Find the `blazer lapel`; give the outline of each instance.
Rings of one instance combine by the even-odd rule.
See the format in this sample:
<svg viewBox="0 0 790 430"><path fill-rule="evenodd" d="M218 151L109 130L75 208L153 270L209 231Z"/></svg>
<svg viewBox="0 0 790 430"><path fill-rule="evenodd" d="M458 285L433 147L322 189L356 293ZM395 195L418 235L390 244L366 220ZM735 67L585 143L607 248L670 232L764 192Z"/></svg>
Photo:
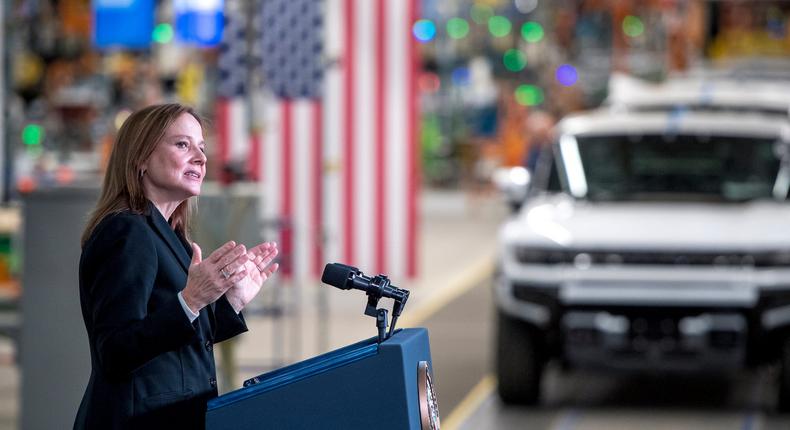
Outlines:
<svg viewBox="0 0 790 430"><path fill-rule="evenodd" d="M150 223L174 254L185 271L188 271L190 263L190 257L173 229L164 218L157 208L151 203L149 203L149 215Z"/></svg>
<svg viewBox="0 0 790 430"><path fill-rule="evenodd" d="M188 272L192 256L192 250L187 242L178 236L153 203L149 203L149 213L150 223L176 256L179 262L186 272ZM213 333L216 327L215 316L215 302L205 307L206 313L201 310L199 318L203 318L203 314L208 318L209 326L211 333L211 339L213 339Z"/></svg>

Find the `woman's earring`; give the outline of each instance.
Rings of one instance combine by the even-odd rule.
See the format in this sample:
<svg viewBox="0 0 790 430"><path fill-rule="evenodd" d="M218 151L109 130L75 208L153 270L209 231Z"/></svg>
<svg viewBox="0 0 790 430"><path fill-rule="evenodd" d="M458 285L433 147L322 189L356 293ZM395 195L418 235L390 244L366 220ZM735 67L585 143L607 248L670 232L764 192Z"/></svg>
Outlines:
<svg viewBox="0 0 790 430"><path fill-rule="evenodd" d="M140 178L142 178L144 176L145 172L145 170L141 170L140 173Z"/></svg>

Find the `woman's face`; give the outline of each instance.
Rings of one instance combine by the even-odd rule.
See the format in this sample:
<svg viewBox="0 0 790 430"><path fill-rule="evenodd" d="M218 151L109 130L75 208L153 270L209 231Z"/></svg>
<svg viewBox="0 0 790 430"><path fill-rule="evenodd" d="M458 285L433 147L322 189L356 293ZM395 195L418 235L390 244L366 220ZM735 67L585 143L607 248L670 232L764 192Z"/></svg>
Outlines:
<svg viewBox="0 0 790 430"><path fill-rule="evenodd" d="M143 186L147 197L157 203L179 203L187 198L199 195L206 168L205 146L201 127L198 121L189 113L184 113L170 126L150 157L144 164Z"/></svg>

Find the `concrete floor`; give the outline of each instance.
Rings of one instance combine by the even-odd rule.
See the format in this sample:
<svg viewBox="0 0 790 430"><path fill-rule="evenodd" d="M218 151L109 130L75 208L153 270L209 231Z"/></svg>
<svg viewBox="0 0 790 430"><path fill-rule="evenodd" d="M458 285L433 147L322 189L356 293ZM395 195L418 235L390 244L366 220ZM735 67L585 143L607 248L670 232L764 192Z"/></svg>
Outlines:
<svg viewBox="0 0 790 430"><path fill-rule="evenodd" d="M599 430L624 430L628 429L651 430L777 430L790 428L790 416L772 413L774 388L772 371L742 372L728 377L716 378L677 377L657 378L631 377L579 372L563 374L556 368L547 373L546 400L538 407L507 406L501 403L492 390L473 406L458 429L502 429Z"/></svg>

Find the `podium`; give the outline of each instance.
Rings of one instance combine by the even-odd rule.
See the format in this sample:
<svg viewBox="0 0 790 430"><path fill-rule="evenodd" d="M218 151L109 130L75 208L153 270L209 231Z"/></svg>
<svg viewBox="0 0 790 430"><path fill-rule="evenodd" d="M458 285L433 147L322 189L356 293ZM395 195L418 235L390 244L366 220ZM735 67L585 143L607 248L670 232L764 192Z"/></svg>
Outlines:
<svg viewBox="0 0 790 430"><path fill-rule="evenodd" d="M392 336L381 342L373 338L252 378L244 383L244 387L209 401L206 416L206 430L294 429L331 429L430 430L439 428L439 415L431 378L431 361L428 333L424 328L398 329Z"/></svg>

